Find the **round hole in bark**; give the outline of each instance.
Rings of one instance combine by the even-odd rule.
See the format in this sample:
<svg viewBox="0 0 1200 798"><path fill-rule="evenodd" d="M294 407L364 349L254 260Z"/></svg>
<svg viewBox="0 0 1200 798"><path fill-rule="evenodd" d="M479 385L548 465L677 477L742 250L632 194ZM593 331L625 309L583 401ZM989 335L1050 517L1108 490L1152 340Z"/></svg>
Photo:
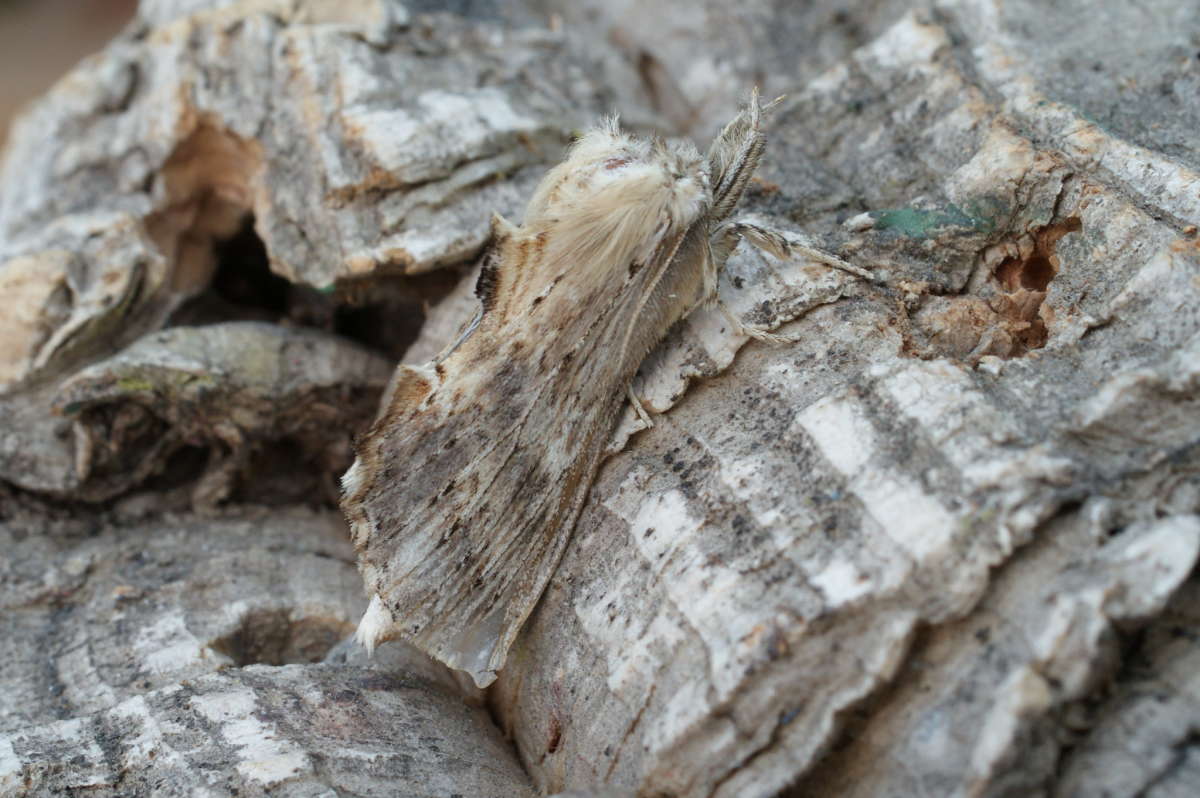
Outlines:
<svg viewBox="0 0 1200 798"><path fill-rule="evenodd" d="M1021 251L1028 254L1005 258L990 272L990 285L980 292L967 295L927 297L913 318L911 341L906 342L905 351L920 358L952 357L974 363L984 356L1008 358L1021 357L1046 345L1054 322L1053 306L1046 306L1045 301L1060 267L1057 246L1063 236L1081 229L1080 219L1072 217L1032 232L1032 247L1028 238L1023 236Z"/></svg>
<svg viewBox="0 0 1200 798"><path fill-rule="evenodd" d="M1027 257L1006 259L997 266L993 275L998 286L1003 292L1012 293L1021 291L1046 292L1059 267L1057 248L1059 242L1067 233L1082 230L1081 220L1076 217L1071 217L1037 230L1033 237L1033 250Z"/></svg>
<svg viewBox="0 0 1200 798"><path fill-rule="evenodd" d="M173 314L169 323L174 326L211 324L237 320L256 320L321 329L341 335L398 361L420 332L427 307L445 297L461 277L461 271L450 268L423 275L378 274L339 283L332 290L321 291L307 285L294 284L271 270L268 250L256 231L254 215L246 213L239 228L229 237L214 239L211 245L214 265L212 277L207 287Z"/></svg>
<svg viewBox="0 0 1200 798"><path fill-rule="evenodd" d="M152 451L168 432L169 426L149 409L135 402L103 402L82 410L78 418L80 424L91 429L87 437L99 443L91 445L87 471L94 495L105 498L124 483L127 474L136 470L148 451Z"/></svg>
<svg viewBox="0 0 1200 798"><path fill-rule="evenodd" d="M147 233L170 264L169 291L176 296L194 296L210 284L216 261L213 242L235 236L241 227L252 201L254 176L259 173L262 163L262 154L256 141L242 138L226 128L219 120L202 116L188 135L176 146L157 177L166 200L163 206L145 219Z"/></svg>
<svg viewBox="0 0 1200 798"><path fill-rule="evenodd" d="M232 237L215 243L216 270L210 287L217 296L234 305L249 308L259 308L277 317L286 313L289 305L289 281L271 272L266 247L254 229L254 216L247 215L238 231Z"/></svg>
<svg viewBox="0 0 1200 798"><path fill-rule="evenodd" d="M1027 259L1007 259L998 266L995 273L997 282L1008 292L1014 292L1021 289L1044 292L1055 275L1056 269L1047 254L1036 252Z"/></svg>
<svg viewBox="0 0 1200 798"><path fill-rule="evenodd" d="M215 238L210 244L214 266L211 280L205 289L182 306L172 316L170 324L174 326L211 324L228 321L264 321L276 323L288 316L293 300L293 286L289 281L271 271L266 247L255 231L253 214L245 214L236 231L228 237Z"/></svg>
<svg viewBox="0 0 1200 798"><path fill-rule="evenodd" d="M1055 274L1056 270L1049 258L1043 255L1037 255L1030 258L1021 274L1021 283L1024 288L1036 291L1045 291Z"/></svg>
<svg viewBox="0 0 1200 798"><path fill-rule="evenodd" d="M210 458L209 448L193 445L184 445L172 452L159 472L149 479L140 488L152 492L164 492L178 487L195 483L204 473Z"/></svg>
<svg viewBox="0 0 1200 798"><path fill-rule="evenodd" d="M347 637L354 629L354 623L327 617L296 617L292 610L280 608L265 608L250 611L242 616L237 627L228 634L209 642L210 648L231 658L238 667L254 664L279 665L313 663L320 662L334 645Z"/></svg>

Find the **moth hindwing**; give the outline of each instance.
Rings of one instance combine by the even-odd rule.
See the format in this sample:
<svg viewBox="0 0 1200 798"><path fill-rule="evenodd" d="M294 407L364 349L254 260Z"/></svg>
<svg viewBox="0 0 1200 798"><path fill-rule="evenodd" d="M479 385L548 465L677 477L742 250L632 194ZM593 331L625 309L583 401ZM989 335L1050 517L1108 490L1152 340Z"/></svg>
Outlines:
<svg viewBox="0 0 1200 798"><path fill-rule="evenodd" d="M449 666L468 672L482 688L492 681L560 559L626 397L626 388L644 357L672 325L712 297L733 228L724 222L753 172L763 148L757 92L749 106L724 129L705 158L691 144L639 139L622 134L613 119L584 134L540 183L518 228L497 217L493 222L493 241L478 289L483 310L474 327L450 351L425 368L400 366L373 426L358 446L356 462L343 478L343 501L371 602L357 635L368 648L393 637L405 638Z"/></svg>

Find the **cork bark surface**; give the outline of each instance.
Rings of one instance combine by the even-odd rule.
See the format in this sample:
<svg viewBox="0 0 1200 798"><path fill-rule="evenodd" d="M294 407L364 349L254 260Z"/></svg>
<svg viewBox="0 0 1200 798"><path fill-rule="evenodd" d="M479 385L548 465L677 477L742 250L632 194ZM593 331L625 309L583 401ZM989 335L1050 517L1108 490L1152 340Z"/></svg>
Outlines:
<svg viewBox="0 0 1200 798"><path fill-rule="evenodd" d="M625 3L144 0L129 27L22 113L0 158L0 631L0 793L18 795L820 796L1193 795L1200 789L1200 588L1193 574L1200 541L1200 24L1180 3L886 2L749 3L735 14L719 3ZM740 247L721 278L721 296L735 315L793 338L785 345L745 339L717 309L694 312L648 357L634 385L655 426L626 414L556 574L494 685L484 691L397 643L368 658L348 640L366 605L335 488L397 362L427 362L474 313L473 272L494 210L513 219L576 130L615 110L629 128L708 140L753 85L785 98L770 116L764 164L737 214L845 258L870 278Z"/></svg>

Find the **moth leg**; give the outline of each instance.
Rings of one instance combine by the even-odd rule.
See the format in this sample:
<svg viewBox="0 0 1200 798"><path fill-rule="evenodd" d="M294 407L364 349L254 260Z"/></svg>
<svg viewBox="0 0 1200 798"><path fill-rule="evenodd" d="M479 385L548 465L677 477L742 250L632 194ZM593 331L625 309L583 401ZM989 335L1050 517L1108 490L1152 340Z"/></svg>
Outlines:
<svg viewBox="0 0 1200 798"><path fill-rule="evenodd" d="M723 269L729 256L743 239L776 258L783 260L800 256L843 271L872 282L877 282L877 278L868 271L852 264L829 252L819 249L801 241L793 241L777 232L744 222L727 222L718 226L713 232L710 243L713 260L718 270ZM755 339L771 343L796 343L799 339L772 333L765 328L746 324L736 317L717 296L716 301L723 314L730 320L737 332Z"/></svg>
<svg viewBox="0 0 1200 798"><path fill-rule="evenodd" d="M728 258L736 248L742 237L738 223L727 222L720 225L714 230L710 238L710 250L713 262L717 271L723 270Z"/></svg>
<svg viewBox="0 0 1200 798"><path fill-rule="evenodd" d="M741 223L729 222L717 227L710 238L710 250L712 254L712 260L718 272L723 269L728 258L741 240L747 228L752 226ZM766 328L746 324L739 319L721 299L719 294L713 293L712 300L732 325L736 334L745 335L754 339L774 344L795 343L794 339L769 332ZM755 228L770 236L781 238L760 228ZM785 257L781 254L777 257Z"/></svg>
<svg viewBox="0 0 1200 798"><path fill-rule="evenodd" d="M741 321L719 297L716 301L719 309L733 326L736 334L745 335L753 339L773 344L793 344L799 342L800 338L773 333L766 328L754 325L748 325Z"/></svg>
<svg viewBox="0 0 1200 798"><path fill-rule="evenodd" d="M647 429L654 427L654 423L645 409L633 388L632 382L627 384L627 395L636 414Z"/></svg>
<svg viewBox="0 0 1200 798"><path fill-rule="evenodd" d="M878 280L871 272L854 265L831 253L802 242L793 241L777 232L745 222L728 222L719 226L713 234L712 249L715 259L721 267L740 241L744 238L756 247L779 259L789 259L798 255L873 282Z"/></svg>
<svg viewBox="0 0 1200 798"><path fill-rule="evenodd" d="M734 222L727 226L737 227L736 234L739 238L744 238L756 247L780 259L787 259L797 256L801 256L875 283L877 279L871 272L854 265L827 251L819 249L805 242L790 240L781 234L752 224Z"/></svg>

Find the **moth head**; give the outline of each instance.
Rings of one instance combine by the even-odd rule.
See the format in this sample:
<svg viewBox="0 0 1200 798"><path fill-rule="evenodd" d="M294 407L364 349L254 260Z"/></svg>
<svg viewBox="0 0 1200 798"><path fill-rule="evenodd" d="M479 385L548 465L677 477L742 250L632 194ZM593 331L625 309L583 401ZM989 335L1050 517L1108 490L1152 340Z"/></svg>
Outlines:
<svg viewBox="0 0 1200 798"><path fill-rule="evenodd" d="M523 226L528 233L550 232L551 238L587 256L587 262L625 264L647 257L664 238L689 227L707 213L711 200L707 162L690 142L638 138L621 132L614 117L583 134L572 146L566 159L546 175L529 204Z"/></svg>

